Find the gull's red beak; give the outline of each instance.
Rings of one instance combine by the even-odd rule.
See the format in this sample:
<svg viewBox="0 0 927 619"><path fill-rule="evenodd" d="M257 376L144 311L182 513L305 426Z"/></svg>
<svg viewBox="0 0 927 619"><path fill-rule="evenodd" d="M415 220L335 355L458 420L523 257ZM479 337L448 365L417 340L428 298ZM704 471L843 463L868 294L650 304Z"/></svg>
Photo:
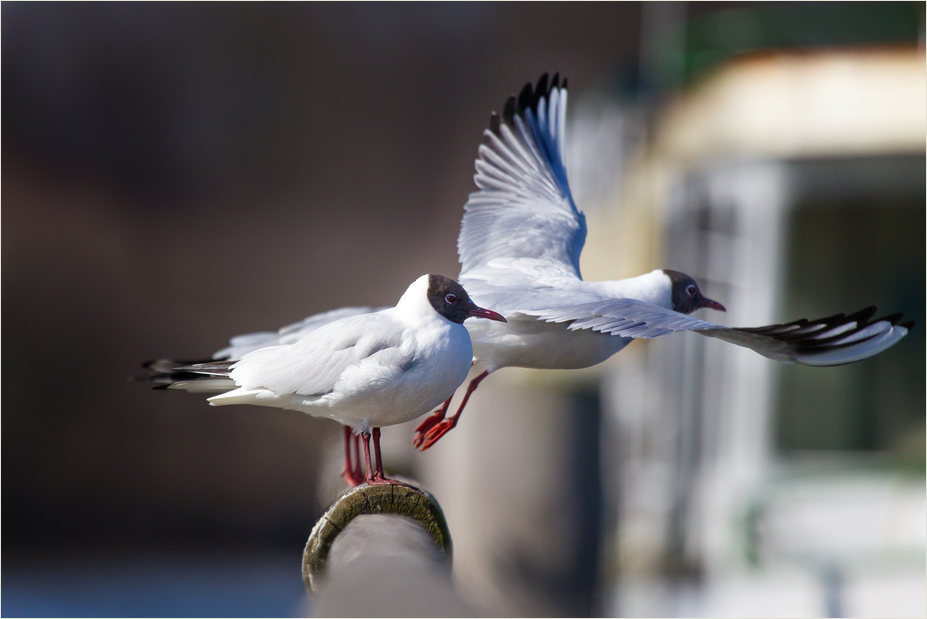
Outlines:
<svg viewBox="0 0 927 619"><path fill-rule="evenodd" d="M507 322L505 318L500 314L491 310L478 307L474 304L469 310L468 316L471 317L485 318L491 320L503 322Z"/></svg>
<svg viewBox="0 0 927 619"><path fill-rule="evenodd" d="M721 311L726 312L725 307L720 303L716 301L709 299L703 296L698 302L698 308L707 308Z"/></svg>

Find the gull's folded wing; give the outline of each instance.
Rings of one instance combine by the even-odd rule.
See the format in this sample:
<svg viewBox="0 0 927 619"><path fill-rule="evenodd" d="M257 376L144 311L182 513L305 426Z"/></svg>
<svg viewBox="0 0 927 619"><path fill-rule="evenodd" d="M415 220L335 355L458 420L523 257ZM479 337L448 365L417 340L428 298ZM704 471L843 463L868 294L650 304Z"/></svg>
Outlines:
<svg viewBox="0 0 927 619"><path fill-rule="evenodd" d="M267 347L298 342L319 328L342 318L375 312L386 308L354 307L346 307L309 316L301 321L287 325L274 332L258 332L239 335L231 338L228 346L214 353L211 358L215 361L236 360L253 351ZM137 379L157 384L153 389L183 389L189 391L221 391L234 388L234 383L226 379L207 381L205 373L186 369L192 366L206 367L208 360L188 360L159 359L142 363L145 369L149 370L149 374Z"/></svg>
<svg viewBox="0 0 927 619"><path fill-rule="evenodd" d="M402 327L382 312L344 318L335 325L330 324L316 330L292 345L269 346L253 351L230 365L228 374L244 389L264 388L278 395L294 394L316 396L330 393L349 368L368 362L375 356L388 366L395 355L396 365L400 364L404 353L400 350ZM208 373L213 365L224 365L229 362L214 362L181 369Z"/></svg>
<svg viewBox="0 0 927 619"><path fill-rule="evenodd" d="M259 332L240 335L231 338L228 346L212 354L212 359L239 359L246 354L255 350L269 346L295 343L320 327L346 317L370 313L387 308L355 307L345 307L309 316L298 322L287 325L274 332Z"/></svg>

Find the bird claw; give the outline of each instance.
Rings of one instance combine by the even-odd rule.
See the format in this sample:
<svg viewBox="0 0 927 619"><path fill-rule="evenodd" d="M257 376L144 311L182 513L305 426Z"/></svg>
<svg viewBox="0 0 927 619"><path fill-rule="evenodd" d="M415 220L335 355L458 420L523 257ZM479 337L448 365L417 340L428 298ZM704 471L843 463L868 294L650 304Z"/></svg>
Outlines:
<svg viewBox="0 0 927 619"><path fill-rule="evenodd" d="M413 442L414 447L420 448L433 428L444 421L445 416L443 410L438 410L430 416L425 419L415 430L416 433ZM426 447L421 449L423 450L428 448Z"/></svg>
<svg viewBox="0 0 927 619"><path fill-rule="evenodd" d="M435 422L429 430L421 436L417 436L415 442L417 447L423 452L428 449L448 432L456 426L456 419L452 418Z"/></svg>

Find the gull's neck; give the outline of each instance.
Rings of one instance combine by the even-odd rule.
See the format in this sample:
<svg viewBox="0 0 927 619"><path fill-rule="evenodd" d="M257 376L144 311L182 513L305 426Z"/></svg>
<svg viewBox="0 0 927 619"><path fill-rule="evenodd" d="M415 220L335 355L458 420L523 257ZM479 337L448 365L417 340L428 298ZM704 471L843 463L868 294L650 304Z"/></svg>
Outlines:
<svg viewBox="0 0 927 619"><path fill-rule="evenodd" d="M658 269L646 274L621 280L596 282L587 282L588 285L613 298L631 298L650 303L668 309L672 309L672 282L662 270Z"/></svg>
<svg viewBox="0 0 927 619"><path fill-rule="evenodd" d="M428 300L427 296L429 284L429 275L423 275L414 281L403 294L392 311L398 319L411 324L418 324L425 320L443 321L452 324L437 313Z"/></svg>

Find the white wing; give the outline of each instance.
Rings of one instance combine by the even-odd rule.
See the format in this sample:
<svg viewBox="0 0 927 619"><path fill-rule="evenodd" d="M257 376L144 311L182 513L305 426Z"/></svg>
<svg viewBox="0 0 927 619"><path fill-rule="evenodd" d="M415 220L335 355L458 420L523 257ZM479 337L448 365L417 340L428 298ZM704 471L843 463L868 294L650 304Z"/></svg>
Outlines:
<svg viewBox="0 0 927 619"><path fill-rule="evenodd" d="M580 280L579 259L586 235L585 217L576 207L570 192L564 161L564 131L567 96L566 79L561 87L556 74L548 87L547 74L543 74L534 90L529 82L516 100L513 95L506 103L502 118L493 113L490 129L484 131L484 144L480 145L474 180L480 191L471 194L466 204L458 241L458 250L462 267L459 279L472 295L474 291L466 281L487 280L498 285L530 284L546 276Z"/></svg>
<svg viewBox="0 0 927 619"><path fill-rule="evenodd" d="M353 307L346 307L313 315L295 323L283 327L276 332L257 332L231 337L230 345L213 354L212 359L217 363L211 363L204 360L189 360L159 359L144 363L143 366L150 371L149 375L138 379L158 384L154 389L180 389L199 392L224 391L236 387L228 377L229 361L239 360L247 354L263 348L295 343L305 338L318 329L343 318L377 312L387 308ZM205 380L204 374L222 377L214 380Z"/></svg>
<svg viewBox="0 0 927 619"><path fill-rule="evenodd" d="M836 365L859 360L880 352L904 337L913 323L898 324L899 315L871 321L875 307L853 315L755 328L727 328L631 298L602 299L602 293L580 281L579 259L586 233L585 217L577 209L571 195L564 163L566 82L560 87L556 75L548 87L546 73L534 88L528 83L517 98L509 97L501 119L494 114L477 159L475 181L480 191L469 196L457 244L462 266L459 280L476 301L517 320L519 314L552 322L571 322L568 329L587 329L629 338L652 338L687 329L743 346L775 360L812 365Z"/></svg>
<svg viewBox="0 0 927 619"><path fill-rule="evenodd" d="M299 341L318 328L346 317L371 313L387 308L355 307L346 307L309 316L298 322L282 327L276 332L259 332L240 335L230 339L230 345L214 353L211 358L218 360L225 359L239 359L248 353L269 346L291 344Z"/></svg>
<svg viewBox="0 0 927 619"><path fill-rule="evenodd" d="M279 396L291 394L321 396L331 392L342 375L351 367L375 361L384 367L395 368L397 377L401 375L406 361L403 356L408 354L401 350L403 327L399 326L386 312L348 317L313 332L293 345L272 346L259 349L242 357L238 362L230 365L229 375L243 389L266 388ZM190 371L208 371L210 364L203 364L207 367L191 366L183 369Z"/></svg>
<svg viewBox="0 0 927 619"><path fill-rule="evenodd" d="M872 320L877 307L870 307L848 316L841 314L811 321L804 319L784 324L750 328L729 328L633 299L612 299L603 301L538 310L519 310L524 314L550 322L572 322L567 329L587 329L629 338L651 338L687 330L749 348L766 357L782 362L816 366L840 365L864 359L887 349L905 336L914 322L900 323L901 313Z"/></svg>

